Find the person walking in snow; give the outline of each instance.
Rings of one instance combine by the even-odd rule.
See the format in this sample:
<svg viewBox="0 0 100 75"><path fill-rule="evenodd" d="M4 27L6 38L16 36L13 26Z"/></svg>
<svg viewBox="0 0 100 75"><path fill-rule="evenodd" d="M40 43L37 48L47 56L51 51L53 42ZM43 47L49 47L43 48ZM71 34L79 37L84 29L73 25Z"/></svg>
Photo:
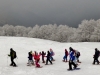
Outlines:
<svg viewBox="0 0 100 75"><path fill-rule="evenodd" d="M45 62L44 58L46 54L43 50L41 54L42 56L42 63L46 63Z"/></svg>
<svg viewBox="0 0 100 75"><path fill-rule="evenodd" d="M47 56L45 57L47 57L45 66L46 65L48 65L48 60L52 65L52 61L50 59L51 55L49 51L47 51Z"/></svg>
<svg viewBox="0 0 100 75"><path fill-rule="evenodd" d="M77 62L80 63L81 63L79 60L80 54L81 53L77 50L75 50L75 54Z"/></svg>
<svg viewBox="0 0 100 75"><path fill-rule="evenodd" d="M67 62L68 52L66 48L65 50L65 54L63 58L63 61L66 62Z"/></svg>
<svg viewBox="0 0 100 75"><path fill-rule="evenodd" d="M71 46L69 49L70 50L69 55L69 59L70 57L69 62L69 69L67 70L72 70L72 64L74 66L74 70L77 66L74 61L75 61L75 52Z"/></svg>
<svg viewBox="0 0 100 75"><path fill-rule="evenodd" d="M33 56L32 55L32 51L31 51L29 52L28 53L28 65L34 65Z"/></svg>
<svg viewBox="0 0 100 75"><path fill-rule="evenodd" d="M95 49L95 53L93 58L94 58L93 64L95 64L96 61L98 65L99 64L99 60L98 60L100 52L99 51L96 47Z"/></svg>
<svg viewBox="0 0 100 75"><path fill-rule="evenodd" d="M38 54L36 51L34 55L35 63L36 67L40 68L41 67L39 63L41 54Z"/></svg>
<svg viewBox="0 0 100 75"><path fill-rule="evenodd" d="M50 48L50 55L51 55L50 59L51 61L55 61L53 57L55 55L54 51Z"/></svg>
<svg viewBox="0 0 100 75"><path fill-rule="evenodd" d="M15 64L14 60L17 56L15 51L11 48L10 49L10 54L7 55L11 58L11 62L10 66L12 66L16 67L16 62Z"/></svg>

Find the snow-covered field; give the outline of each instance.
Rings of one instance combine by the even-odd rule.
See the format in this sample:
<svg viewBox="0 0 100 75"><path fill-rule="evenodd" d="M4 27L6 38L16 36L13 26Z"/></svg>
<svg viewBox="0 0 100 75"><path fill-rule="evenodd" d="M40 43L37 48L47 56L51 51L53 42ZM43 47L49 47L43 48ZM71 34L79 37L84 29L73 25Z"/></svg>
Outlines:
<svg viewBox="0 0 100 75"><path fill-rule="evenodd" d="M63 43L47 40L31 38L17 37L2 37L4 36L0 37L0 75L100 75L100 65L92 65L93 59L94 49L96 48L100 49L100 43L95 42L87 43L89 42L79 43ZM54 50L55 54L54 58L55 58L56 61L53 62L53 65L45 65L41 62L40 61L40 65L44 66L42 67L44 68L35 68L35 66L26 66L28 61L28 52L32 50L32 51L36 51L39 52L43 50L46 52L51 48ZM68 63L62 62L62 59L64 55L64 50L65 48L69 50L69 47L73 47L75 49L80 51L81 53L80 61L83 62L77 67L81 68L80 70L68 71L67 72L68 67ZM9 54L10 50L10 48L13 48L17 53L18 59L15 59L16 64L17 62L18 67L13 67L9 66L10 62L10 58L6 55Z"/></svg>

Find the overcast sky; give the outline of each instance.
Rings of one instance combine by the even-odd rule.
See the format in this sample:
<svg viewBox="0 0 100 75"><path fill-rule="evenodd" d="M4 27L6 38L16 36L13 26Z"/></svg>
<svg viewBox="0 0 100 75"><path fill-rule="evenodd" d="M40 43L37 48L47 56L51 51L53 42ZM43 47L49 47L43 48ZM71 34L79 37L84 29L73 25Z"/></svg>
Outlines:
<svg viewBox="0 0 100 75"><path fill-rule="evenodd" d="M19 25L32 26L36 24L42 25L45 24L55 24L55 23L59 25L60 24L62 24L77 27L79 23L80 24L82 20L87 19L87 20L94 19L96 20L100 18L100 0L0 0L0 23L1 25L6 23L16 25L16 24Z"/></svg>

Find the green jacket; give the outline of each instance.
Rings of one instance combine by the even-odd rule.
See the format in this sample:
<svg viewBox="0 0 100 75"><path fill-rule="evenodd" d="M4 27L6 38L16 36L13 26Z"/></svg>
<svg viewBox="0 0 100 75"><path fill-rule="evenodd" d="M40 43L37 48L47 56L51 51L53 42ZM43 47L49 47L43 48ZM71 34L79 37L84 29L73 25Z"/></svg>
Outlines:
<svg viewBox="0 0 100 75"><path fill-rule="evenodd" d="M9 55L8 53L8 56L14 58L14 52L12 50Z"/></svg>

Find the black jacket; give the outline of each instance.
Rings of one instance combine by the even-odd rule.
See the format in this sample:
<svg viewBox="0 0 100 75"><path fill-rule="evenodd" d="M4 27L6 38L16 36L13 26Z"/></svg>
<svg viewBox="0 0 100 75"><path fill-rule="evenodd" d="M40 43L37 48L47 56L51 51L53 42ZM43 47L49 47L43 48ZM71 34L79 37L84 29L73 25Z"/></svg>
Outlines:
<svg viewBox="0 0 100 75"><path fill-rule="evenodd" d="M49 51L48 50L47 59L50 59L51 55Z"/></svg>
<svg viewBox="0 0 100 75"><path fill-rule="evenodd" d="M95 50L95 53L94 58L98 58L99 56L99 51L97 50Z"/></svg>

